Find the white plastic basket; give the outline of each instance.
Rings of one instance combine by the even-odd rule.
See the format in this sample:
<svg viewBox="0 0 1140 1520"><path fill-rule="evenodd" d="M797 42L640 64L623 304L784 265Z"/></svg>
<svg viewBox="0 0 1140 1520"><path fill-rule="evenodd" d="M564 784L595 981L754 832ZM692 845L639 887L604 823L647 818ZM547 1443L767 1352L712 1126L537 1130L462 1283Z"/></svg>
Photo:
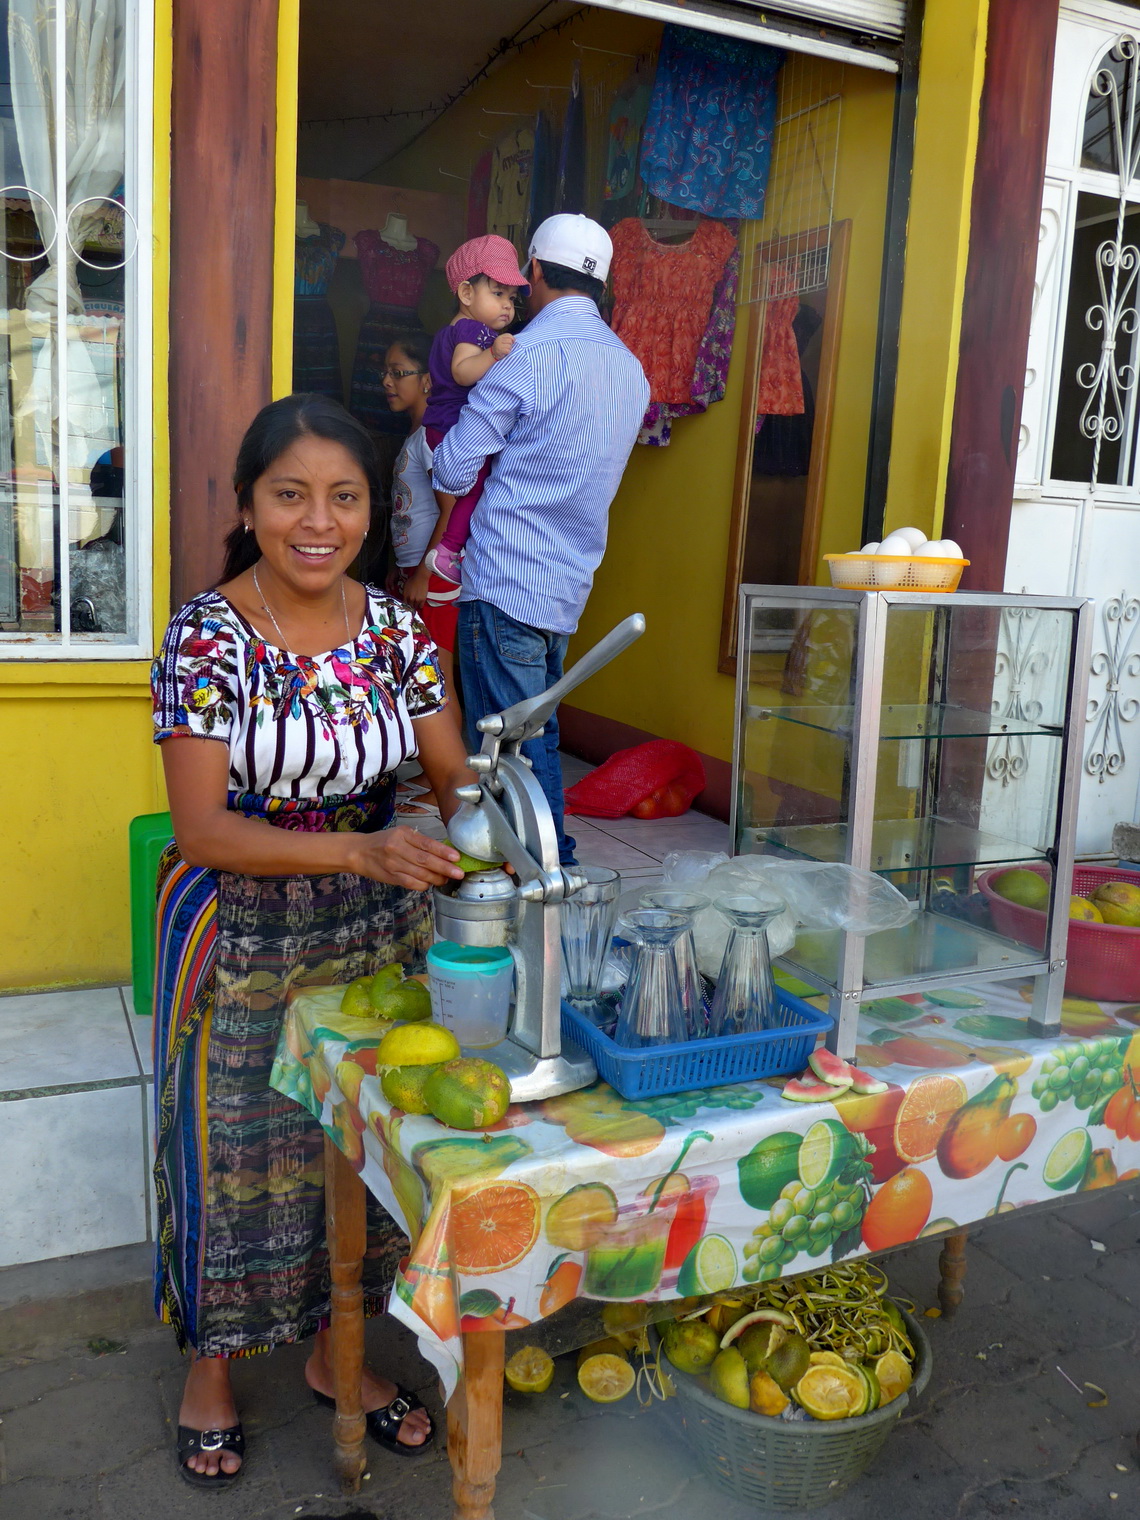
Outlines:
<svg viewBox="0 0 1140 1520"><path fill-rule="evenodd" d="M954 592L957 588L963 571L970 563L968 559L954 558L869 555L859 554L828 554L824 556L828 564L833 587L856 590L879 590L894 589L925 592Z"/></svg>

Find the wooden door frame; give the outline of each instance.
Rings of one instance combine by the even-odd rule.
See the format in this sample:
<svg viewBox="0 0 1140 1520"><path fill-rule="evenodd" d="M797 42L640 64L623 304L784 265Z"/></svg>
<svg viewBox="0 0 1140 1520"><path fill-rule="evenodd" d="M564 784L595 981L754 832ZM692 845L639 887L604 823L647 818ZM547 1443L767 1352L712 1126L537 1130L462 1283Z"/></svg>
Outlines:
<svg viewBox="0 0 1140 1520"><path fill-rule="evenodd" d="M223 538L236 521L231 475L238 445L245 428L271 395L279 0L179 0L173 11L173 62L171 160L169 415L171 490L171 599L174 607L216 582L221 570Z"/></svg>
<svg viewBox="0 0 1140 1520"><path fill-rule="evenodd" d="M850 219L816 231L816 243L805 242L803 233L758 244L752 256L756 260L767 250L777 259L785 253L820 245L829 233L831 242L827 295L821 337L820 361L801 542L797 585L813 585L822 531L824 489L826 478L851 230ZM735 676L737 667L737 634L739 589L742 576L755 440L755 424L766 302L749 302L745 344L746 380L739 427L718 665L719 672Z"/></svg>

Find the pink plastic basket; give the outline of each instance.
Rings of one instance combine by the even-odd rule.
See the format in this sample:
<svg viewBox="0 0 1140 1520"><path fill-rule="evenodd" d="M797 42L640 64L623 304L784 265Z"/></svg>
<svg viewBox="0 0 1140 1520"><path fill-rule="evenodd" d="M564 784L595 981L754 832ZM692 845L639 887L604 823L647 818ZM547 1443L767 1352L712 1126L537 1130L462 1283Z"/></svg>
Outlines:
<svg viewBox="0 0 1140 1520"><path fill-rule="evenodd" d="M1065 989L1068 994L1100 1001L1121 1002L1140 1001L1140 929L1071 919L1069 925ZM976 881L979 889L987 899L995 927L1003 934L1038 949L1044 949L1047 917L1044 911L1022 906L1000 896L991 885L992 880L1009 868L1002 866L983 872ZM1091 897L1098 887L1109 881L1127 881L1140 886L1140 877L1116 868L1076 864L1071 892L1076 896ZM1024 867L1048 879L1051 873L1048 865L1031 865Z"/></svg>

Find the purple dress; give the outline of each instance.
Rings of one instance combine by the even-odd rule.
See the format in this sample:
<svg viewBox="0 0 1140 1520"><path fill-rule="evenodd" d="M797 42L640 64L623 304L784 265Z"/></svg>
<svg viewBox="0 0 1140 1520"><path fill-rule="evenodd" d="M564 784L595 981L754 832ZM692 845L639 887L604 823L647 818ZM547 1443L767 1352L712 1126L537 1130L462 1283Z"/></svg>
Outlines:
<svg viewBox="0 0 1140 1520"><path fill-rule="evenodd" d="M434 428L444 433L454 426L467 399L471 387L462 385L453 378L451 366L455 347L461 343L472 344L483 350L490 348L496 336L488 326L472 319L464 318L445 327L434 336L430 353L429 365L432 387L423 421L425 427Z"/></svg>

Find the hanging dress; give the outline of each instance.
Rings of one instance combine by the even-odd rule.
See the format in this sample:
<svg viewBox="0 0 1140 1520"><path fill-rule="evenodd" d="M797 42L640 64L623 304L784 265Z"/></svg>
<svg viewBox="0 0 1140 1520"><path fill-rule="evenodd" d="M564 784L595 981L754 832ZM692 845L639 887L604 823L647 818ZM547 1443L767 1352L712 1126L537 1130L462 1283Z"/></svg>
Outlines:
<svg viewBox="0 0 1140 1520"><path fill-rule="evenodd" d="M339 253L345 242L345 234L341 229L319 222L317 235L296 239L295 264L294 336L292 389L296 392L316 392L344 401L338 333L333 313L326 296Z"/></svg>
<svg viewBox="0 0 1140 1520"><path fill-rule="evenodd" d="M329 1313L322 1128L303 1107L270 1088L270 1077L288 997L301 986L349 981L396 959L419 971L432 937L430 895L381 884L347 872L259 878L186 864L172 843L159 862L154 1032L157 1227L156 1311L173 1326L179 1342L206 1355L247 1356L316 1333ZM392 813L395 768L417 750L411 720L438 712L446 701L434 645L413 612L368 586L365 623L357 639L317 656L296 656L265 641L218 591L205 592L179 609L168 628L152 673L155 739L181 743L181 735L221 742L228 746L230 811L300 832L373 831L386 827ZM364 1267L366 1313L382 1313L404 1238L392 1219L370 1199L368 1249Z"/></svg>
<svg viewBox="0 0 1140 1520"><path fill-rule="evenodd" d="M402 337L425 332L417 310L429 274L439 258L439 247L426 238L417 237L415 249L402 250L389 245L377 230L364 230L354 235L363 283L371 304L361 323L352 375L349 410L370 429L402 438L410 431L407 416L391 412L382 386L387 348Z"/></svg>

